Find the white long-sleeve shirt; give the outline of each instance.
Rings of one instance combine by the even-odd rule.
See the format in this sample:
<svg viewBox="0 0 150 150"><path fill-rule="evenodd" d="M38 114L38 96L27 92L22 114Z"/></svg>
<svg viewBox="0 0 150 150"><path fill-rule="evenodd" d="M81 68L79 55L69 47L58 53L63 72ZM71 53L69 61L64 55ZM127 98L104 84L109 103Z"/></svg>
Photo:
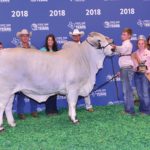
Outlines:
<svg viewBox="0 0 150 150"><path fill-rule="evenodd" d="M116 52L120 54L119 63L119 65L122 69L122 67L126 67L133 66L133 62L131 58L131 55L129 55L133 52L132 51L133 46L130 40L125 40L127 41L123 41L121 46L116 46Z"/></svg>

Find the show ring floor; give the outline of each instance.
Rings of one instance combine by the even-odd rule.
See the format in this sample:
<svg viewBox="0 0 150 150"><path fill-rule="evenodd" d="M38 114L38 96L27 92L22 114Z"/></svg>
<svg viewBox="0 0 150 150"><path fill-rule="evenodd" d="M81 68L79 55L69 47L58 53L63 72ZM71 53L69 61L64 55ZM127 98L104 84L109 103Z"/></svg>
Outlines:
<svg viewBox="0 0 150 150"><path fill-rule="evenodd" d="M38 118L32 118L31 116L27 116L27 119L24 121L18 120L15 115L17 126L14 128L10 128L5 119L4 123L5 131L0 134L0 150L150 150L150 116L142 115L138 113L134 116L127 115L122 113L123 109L122 105L113 105L115 106L94 107L95 112L91 113L87 112L85 109L77 109L77 115L80 121L80 125L74 125L70 122L67 114L67 110L61 110L59 115L50 117L47 117L44 112L40 113Z"/></svg>

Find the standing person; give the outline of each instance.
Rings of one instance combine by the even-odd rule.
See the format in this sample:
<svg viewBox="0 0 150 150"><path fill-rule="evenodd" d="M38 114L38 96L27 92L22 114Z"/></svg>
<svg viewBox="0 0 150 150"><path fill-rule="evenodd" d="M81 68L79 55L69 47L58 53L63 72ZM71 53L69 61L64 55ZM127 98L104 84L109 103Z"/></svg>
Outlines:
<svg viewBox="0 0 150 150"><path fill-rule="evenodd" d="M20 42L18 46L16 47L25 48L31 48L35 49L35 48L32 44L31 46L30 39L32 35L33 34L26 29L22 29L19 33L18 31L16 35L20 40ZM18 92L17 95L17 111L19 119L24 120L26 118L24 114L25 99L26 97L22 92ZM38 116L37 111L37 105L38 103L32 99L30 97L29 99L31 107L31 113L32 117L36 117Z"/></svg>
<svg viewBox="0 0 150 150"><path fill-rule="evenodd" d="M2 41L1 43L0 41L0 50L4 48L3 45Z"/></svg>
<svg viewBox="0 0 150 150"><path fill-rule="evenodd" d="M49 116L58 114L57 105L57 95L52 95L54 96L50 96L45 103L45 113ZM55 52L58 51L57 44L56 39L55 41L55 36L53 34L49 34L46 38L45 40L45 44L43 48L41 48L41 51Z"/></svg>
<svg viewBox="0 0 150 150"><path fill-rule="evenodd" d="M77 30L79 29L74 29L73 32L69 32L69 34L72 39L72 41L74 41L76 43L81 44L82 42L81 43L81 39L84 35L84 32L82 31Z"/></svg>
<svg viewBox="0 0 150 150"><path fill-rule="evenodd" d="M131 55L133 46L130 40L132 35L132 29L128 28L124 28L126 29L123 29L121 36L122 41L122 45L120 46L113 45L113 47L115 50L119 55L119 59L120 73L122 81L123 88L124 100L124 105L125 113L133 115L135 114L134 106L133 91L132 87L133 73L134 75L133 68L133 62L131 58Z"/></svg>
<svg viewBox="0 0 150 150"><path fill-rule="evenodd" d="M147 39L147 47L149 51L150 49L150 34Z"/></svg>
<svg viewBox="0 0 150 150"><path fill-rule="evenodd" d="M150 52L150 34L147 38L147 48ZM149 83L149 94L150 92L150 81Z"/></svg>
<svg viewBox="0 0 150 150"><path fill-rule="evenodd" d="M81 38L83 37L84 33L83 31L79 31L78 29L74 29L73 32L69 32L69 34L72 39L72 41L74 41L76 43L81 44ZM94 110L92 105L91 102L90 96L86 96L88 97L84 97L86 110L90 112L93 112Z"/></svg>
<svg viewBox="0 0 150 150"><path fill-rule="evenodd" d="M147 46L146 37L144 35L140 35L138 38L137 44L138 50L132 54L133 62L134 62L135 74L134 76L135 84L139 98L140 103L139 110L142 114L150 114L150 98L149 87L150 81L149 80L150 72L150 52L147 48Z"/></svg>

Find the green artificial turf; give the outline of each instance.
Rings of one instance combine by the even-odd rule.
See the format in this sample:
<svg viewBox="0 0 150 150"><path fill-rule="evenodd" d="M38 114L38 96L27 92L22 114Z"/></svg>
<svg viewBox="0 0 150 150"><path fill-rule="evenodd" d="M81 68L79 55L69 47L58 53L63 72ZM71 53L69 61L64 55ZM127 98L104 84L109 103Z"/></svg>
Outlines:
<svg viewBox="0 0 150 150"><path fill-rule="evenodd" d="M4 125L6 130L0 134L0 150L150 150L150 116L144 116L139 114L136 116L132 116L126 115L122 113L123 107L115 105L116 106L95 107L95 112L91 113L87 112L84 108L77 110L78 117L80 120L80 125L73 125L69 120L67 114L67 110L61 110L59 116L47 117L44 113L40 113L39 118L33 118L29 116L27 118L24 122L16 119L17 125L15 128L10 128L7 124L5 119Z"/></svg>

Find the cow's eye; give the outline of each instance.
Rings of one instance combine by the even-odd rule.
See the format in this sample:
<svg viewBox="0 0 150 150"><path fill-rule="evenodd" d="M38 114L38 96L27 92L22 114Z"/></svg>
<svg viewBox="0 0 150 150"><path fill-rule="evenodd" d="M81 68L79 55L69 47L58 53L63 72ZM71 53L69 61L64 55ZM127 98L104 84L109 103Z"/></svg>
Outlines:
<svg viewBox="0 0 150 150"><path fill-rule="evenodd" d="M96 49L101 49L102 47L100 41L98 43L98 48Z"/></svg>

